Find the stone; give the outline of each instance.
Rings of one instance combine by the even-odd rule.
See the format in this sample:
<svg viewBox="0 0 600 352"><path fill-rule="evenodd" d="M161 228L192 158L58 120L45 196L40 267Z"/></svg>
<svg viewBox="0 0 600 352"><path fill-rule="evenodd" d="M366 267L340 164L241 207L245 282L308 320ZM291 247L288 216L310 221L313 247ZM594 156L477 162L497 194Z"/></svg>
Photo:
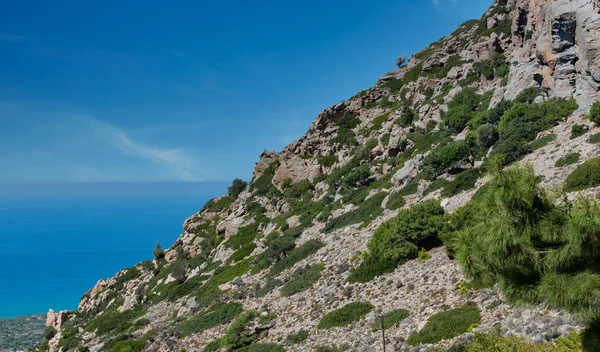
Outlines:
<svg viewBox="0 0 600 352"><path fill-rule="evenodd" d="M300 226L301 222L300 216L296 215L287 219L286 222L289 228L294 228Z"/></svg>
<svg viewBox="0 0 600 352"><path fill-rule="evenodd" d="M403 167L396 172L392 178L392 183L397 186L405 184L411 181L416 175L418 167L418 163L416 159L412 159L404 163Z"/></svg>

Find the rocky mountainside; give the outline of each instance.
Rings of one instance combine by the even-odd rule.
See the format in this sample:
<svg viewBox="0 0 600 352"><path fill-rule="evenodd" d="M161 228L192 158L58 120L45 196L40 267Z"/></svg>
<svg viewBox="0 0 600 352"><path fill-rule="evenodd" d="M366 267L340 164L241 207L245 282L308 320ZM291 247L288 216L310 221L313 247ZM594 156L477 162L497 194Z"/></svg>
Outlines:
<svg viewBox="0 0 600 352"><path fill-rule="evenodd" d="M44 315L33 315L31 316L25 316L14 318L6 318L0 319L0 352L27 351L36 345L42 338L42 333L44 329L45 317Z"/></svg>
<svg viewBox="0 0 600 352"><path fill-rule="evenodd" d="M279 152L263 152L248 187L236 180L226 196L209 201L202 210L185 221L183 234L168 250L155 249L154 258L102 280L82 297L77 311L48 314L49 340L40 350L85 351L383 351L381 325L385 327L386 350L519 351L550 351L593 350L594 341L589 332L595 330L600 289L595 242L600 225L577 225L573 219L599 218L575 199L596 195L600 185L599 147L600 95L600 0L498 0L480 19L464 22L457 30L412 57L408 63L380 78L375 86L321 112L304 136ZM560 200L545 196L551 190ZM576 213L583 207L587 215Z"/></svg>

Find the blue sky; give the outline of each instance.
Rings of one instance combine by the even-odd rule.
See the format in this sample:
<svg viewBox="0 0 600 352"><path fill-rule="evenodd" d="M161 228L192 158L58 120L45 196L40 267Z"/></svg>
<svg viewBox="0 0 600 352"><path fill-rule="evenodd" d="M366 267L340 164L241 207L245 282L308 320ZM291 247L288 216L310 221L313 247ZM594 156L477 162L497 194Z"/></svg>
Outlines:
<svg viewBox="0 0 600 352"><path fill-rule="evenodd" d="M479 17L492 0L428 0L334 1L330 0L248 1L82 1L78 0L46 1L22 1L4 2L0 18L0 183L202 181L248 179L260 153L265 149L278 150L302 135L321 110L373 85L378 77L393 69L394 59L403 53L410 55L450 32L467 19Z"/></svg>

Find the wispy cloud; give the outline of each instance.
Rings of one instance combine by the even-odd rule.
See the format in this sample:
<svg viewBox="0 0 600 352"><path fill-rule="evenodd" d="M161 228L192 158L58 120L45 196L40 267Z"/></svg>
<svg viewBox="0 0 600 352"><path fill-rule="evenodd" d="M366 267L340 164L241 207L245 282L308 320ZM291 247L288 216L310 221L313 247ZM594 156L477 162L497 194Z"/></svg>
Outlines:
<svg viewBox="0 0 600 352"><path fill-rule="evenodd" d="M9 34L4 33L0 33L0 41L7 42L19 42L25 40L27 37L21 35Z"/></svg>
<svg viewBox="0 0 600 352"><path fill-rule="evenodd" d="M133 138L124 130L114 125L105 122L91 116L79 116L89 127L91 132L100 136L107 144L112 146L127 155L144 159L153 163L167 170L176 178L181 181L202 181L199 172L199 167L197 159L187 152L182 149L165 148L151 145L138 141Z"/></svg>

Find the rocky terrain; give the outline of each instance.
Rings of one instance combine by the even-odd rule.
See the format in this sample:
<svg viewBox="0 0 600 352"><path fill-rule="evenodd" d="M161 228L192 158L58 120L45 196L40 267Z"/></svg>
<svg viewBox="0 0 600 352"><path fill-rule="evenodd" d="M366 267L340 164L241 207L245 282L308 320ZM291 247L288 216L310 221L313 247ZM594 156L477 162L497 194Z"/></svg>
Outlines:
<svg viewBox="0 0 600 352"><path fill-rule="evenodd" d="M4 352L27 351L41 341L46 319L45 315L33 315L7 319L0 319L0 351Z"/></svg>
<svg viewBox="0 0 600 352"><path fill-rule="evenodd" d="M233 183L228 195L208 202L203 209L185 221L183 234L168 250L156 249L153 259L117 273L113 278L101 280L83 296L76 312L49 313L47 324L55 333L39 350L61 351L341 351L383 351L380 317L384 316L387 350L442 350L466 351L472 341L495 339L501 343L536 344L540 351L579 350L575 335L588 325L589 318L543 301L524 303L506 296L505 285L475 286L454 256L452 239L469 221L461 221L479 192L493 177L487 174L491 160L502 159L502 166L531 163L542 187L557 191L567 184L565 198L596 197L600 181L581 188L575 176L599 155L600 131L593 118L600 95L600 0L498 0L480 19L464 22L457 30L412 57L406 64L380 78L375 86L321 112L304 136L279 153L265 151L258 161L248 188L239 180ZM397 234L415 232L417 239L407 240Z"/></svg>

